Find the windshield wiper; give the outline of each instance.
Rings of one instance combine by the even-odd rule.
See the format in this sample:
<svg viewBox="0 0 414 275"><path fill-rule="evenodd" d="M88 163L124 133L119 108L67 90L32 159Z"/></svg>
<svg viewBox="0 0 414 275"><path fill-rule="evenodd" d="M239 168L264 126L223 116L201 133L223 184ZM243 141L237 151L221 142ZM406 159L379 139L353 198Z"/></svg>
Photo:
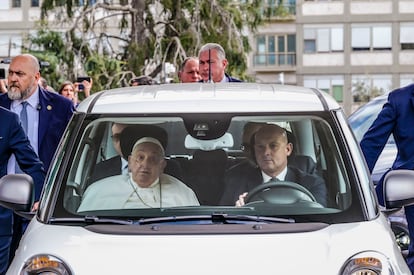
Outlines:
<svg viewBox="0 0 414 275"><path fill-rule="evenodd" d="M275 217L263 216L243 215L232 215L216 213L212 215L213 222L214 221L226 223L230 221L246 221L261 222L282 223L295 223L295 220L291 218L285 218Z"/></svg>
<svg viewBox="0 0 414 275"><path fill-rule="evenodd" d="M99 223L100 224L113 224L128 225L133 224L133 221L129 220L116 219L106 218L102 218L95 216L84 216L86 217L78 218L53 218L52 217L51 222L56 223L80 223L95 224Z"/></svg>
<svg viewBox="0 0 414 275"><path fill-rule="evenodd" d="M278 223L295 223L295 219L287 218L269 217L263 216L241 215L231 215L220 213L214 213L211 215L199 215L177 216L172 216L149 218L144 218L139 220L138 224L142 225L146 224L163 223L179 222L198 221L210 221L213 223L218 223L227 224L241 222Z"/></svg>

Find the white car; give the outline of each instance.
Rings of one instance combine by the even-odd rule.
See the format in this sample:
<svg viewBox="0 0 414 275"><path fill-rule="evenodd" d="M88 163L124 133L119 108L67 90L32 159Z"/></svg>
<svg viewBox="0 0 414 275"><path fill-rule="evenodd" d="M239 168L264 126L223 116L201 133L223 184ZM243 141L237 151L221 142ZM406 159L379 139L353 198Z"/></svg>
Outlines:
<svg viewBox="0 0 414 275"><path fill-rule="evenodd" d="M387 221L379 208L370 176L356 140L339 105L328 95L318 90L292 86L248 83L195 83L129 87L103 91L88 98L80 104L63 137L47 176L38 212L29 213L32 202L32 182L24 175L7 175L0 180L0 204L32 219L23 237L7 274L74 274L79 275L102 274L239 274L329 274L411 274L403 258ZM250 190L244 206L223 202L223 194L228 186L228 179L234 176L243 184L253 184L253 180L243 175L257 168L252 159L240 149L250 145L242 142L243 126L249 122L278 125L286 130L294 152L289 158L289 169L293 167L322 180L326 193L323 204L314 193L297 182L285 181L267 184L257 183L255 188ZM184 183L178 197L192 189L200 205L170 205L175 196L168 197L162 184L151 195L155 203L138 206L130 201L140 196L132 185L128 201L117 202L118 195L130 178L128 174L121 175L120 160L113 143L119 141L123 156L127 158L137 140L143 137L156 138L164 148L167 163L164 173ZM414 190L407 188L413 178L413 171L396 171L387 177L385 195L388 207L397 207L414 202ZM115 122L126 126L121 134L113 134L111 129ZM117 158L119 163L108 165L109 161ZM138 157L131 157L129 161L138 161Z"/></svg>

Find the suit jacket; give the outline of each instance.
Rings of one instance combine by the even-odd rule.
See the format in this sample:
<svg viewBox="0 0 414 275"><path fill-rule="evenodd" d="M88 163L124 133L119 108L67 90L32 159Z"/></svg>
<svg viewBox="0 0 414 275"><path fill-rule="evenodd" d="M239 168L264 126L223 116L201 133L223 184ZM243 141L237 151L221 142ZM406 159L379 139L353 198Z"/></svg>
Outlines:
<svg viewBox="0 0 414 275"><path fill-rule="evenodd" d="M398 150L396 158L392 166L393 169L414 169L414 133L413 129L414 117L414 84L389 92L388 101L384 104L383 108L369 129L365 134L360 144L367 163L368 167L371 172L391 133L393 134Z"/></svg>
<svg viewBox="0 0 414 275"><path fill-rule="evenodd" d="M242 81L236 78L229 76L231 75L225 74L226 79L227 77L228 82L242 82Z"/></svg>
<svg viewBox="0 0 414 275"><path fill-rule="evenodd" d="M248 192L257 186L263 183L263 179L261 171L258 167L253 166L251 163L246 161L241 163L238 165L233 167L227 171L224 181L224 191L219 205L234 205L242 193ZM306 173L294 167L288 167L288 169L285 180L297 183L308 189L315 197L317 201L325 207L327 204L327 191L325 183L323 179L316 175Z"/></svg>
<svg viewBox="0 0 414 275"><path fill-rule="evenodd" d="M398 150L396 158L392 166L392 170L399 169L414 169L414 133L413 129L414 117L414 83L413 84L397 89L389 93L388 100L374 122L365 134L360 142L361 148L367 163L368 167L371 173L391 133L393 134L396 144ZM414 206L405 207L405 212L407 220L411 219L412 229L409 230L414 233ZM377 195L380 203L384 206L383 194L382 190L385 173L376 186Z"/></svg>
<svg viewBox="0 0 414 275"><path fill-rule="evenodd" d="M75 109L73 103L68 99L56 93L46 91L39 86L39 121L38 142L39 140L38 151L39 157L47 171L48 168L65 129ZM8 98L7 94L0 94L0 106L10 109L12 101Z"/></svg>
<svg viewBox="0 0 414 275"><path fill-rule="evenodd" d="M121 165L122 167L121 157L118 155L106 160L105 160L101 162L96 165L91 177L90 182L91 183L107 177L123 174L122 173Z"/></svg>
<svg viewBox="0 0 414 275"><path fill-rule="evenodd" d="M34 181L36 197L34 198L38 199L42 188L45 176L45 172L42 163L34 151L22 127L21 127L18 115L4 108L0 107L0 178L7 174L7 164L11 154L14 154L18 163L22 170L24 172L32 177ZM4 208L0 206L0 235L7 235L12 233L12 211Z"/></svg>

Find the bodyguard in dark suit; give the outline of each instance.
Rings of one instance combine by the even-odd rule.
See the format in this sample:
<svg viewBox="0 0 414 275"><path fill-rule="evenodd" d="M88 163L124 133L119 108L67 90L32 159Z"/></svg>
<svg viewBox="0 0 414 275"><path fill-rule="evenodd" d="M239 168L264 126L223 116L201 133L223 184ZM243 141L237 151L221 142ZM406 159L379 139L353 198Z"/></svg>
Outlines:
<svg viewBox="0 0 414 275"><path fill-rule="evenodd" d="M384 105L383 108L374 122L365 134L360 144L370 171L371 173L390 135L393 134L398 150L396 158L392 166L392 170L399 169L414 169L414 133L413 129L414 119L414 84L397 89L389 93L388 100ZM405 208L405 213L408 224L410 239L409 253L407 257L407 264L414 275L414 206L409 206ZM382 191L384 175L379 182L376 188L379 201L383 206L384 202Z"/></svg>
<svg viewBox="0 0 414 275"><path fill-rule="evenodd" d="M288 142L286 130L274 124L269 124L261 127L253 136L252 143L252 149L257 166L245 162L243 169L236 169L238 170L229 169L225 177L225 188L220 203L222 205L234 205L237 201L237 205L243 205L247 193L255 187L268 181L275 177L281 181L289 181L297 183L308 189L315 197L317 201L323 206L327 206L327 191L325 183L323 179L316 175L307 173L294 167L288 167L288 157L293 151L292 143Z"/></svg>
<svg viewBox="0 0 414 275"><path fill-rule="evenodd" d="M44 168L48 170L51 161L65 129L74 111L74 105L70 100L58 94L46 91L38 85L40 77L40 67L37 58L29 54L22 54L13 58L10 64L7 77L8 85L8 93L0 95L0 106L10 109L13 113L21 114L24 108L27 113L28 128L26 133L33 148L43 163ZM27 221L21 226L16 222L21 222L21 218L15 215L14 238L11 251L11 258L14 254L14 250L23 231ZM8 173L14 173L19 170L15 170L13 158L9 160L8 169ZM36 200L40 195L41 189L36 189Z"/></svg>
<svg viewBox="0 0 414 275"><path fill-rule="evenodd" d="M40 76L38 61L33 55L21 55L14 58L11 63L9 68L8 85L8 94L0 94L0 106L7 108L18 113L19 104L24 100L33 101L33 105L28 106L33 112L38 114L38 120L33 122L38 124L37 131L38 132L37 139L38 147L33 149L37 152L47 171L59 142L68 123L75 109L72 102L66 98L56 93L50 92L45 90L39 86L37 81ZM29 139L33 145L35 143L29 134ZM26 74L20 78L19 75L22 73Z"/></svg>
<svg viewBox="0 0 414 275"><path fill-rule="evenodd" d="M0 178L7 174L7 164L11 154L14 154L19 165L24 172L32 177L34 181L36 194L40 194L42 188L45 176L45 171L41 162L31 146L29 141L20 123L18 116L14 113L0 106ZM9 248L12 238L12 223L13 215L12 211L0 206L0 274L4 274L7 268L9 259Z"/></svg>
<svg viewBox="0 0 414 275"><path fill-rule="evenodd" d="M203 45L199 51L198 57L199 59L199 72L202 79L200 82L212 82L216 83L223 82L241 82L241 80L232 77L225 73L228 63L226 57L225 52L222 46L216 43L208 43Z"/></svg>
<svg viewBox="0 0 414 275"><path fill-rule="evenodd" d="M122 131L129 125L126 124L114 123L111 127L113 145L117 155L101 162L97 164L91 176L90 183L94 182L106 177L117 175L126 174L128 173L128 163L127 158L122 158L122 153L120 141Z"/></svg>

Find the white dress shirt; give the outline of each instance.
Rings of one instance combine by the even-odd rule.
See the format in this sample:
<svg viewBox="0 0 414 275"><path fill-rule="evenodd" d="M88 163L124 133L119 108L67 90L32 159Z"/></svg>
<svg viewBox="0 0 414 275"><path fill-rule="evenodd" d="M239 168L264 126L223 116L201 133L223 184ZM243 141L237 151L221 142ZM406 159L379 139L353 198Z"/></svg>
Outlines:
<svg viewBox="0 0 414 275"><path fill-rule="evenodd" d="M27 135L31 145L36 153L38 155L39 142L38 138L39 120L39 105L40 107L39 98L39 93L38 88L28 99L24 100L28 103L27 108L28 129ZM11 104L10 110L15 113L19 116L22 109L22 100L13 100ZM15 157L16 156L12 155L8 162L7 170L8 174L15 174Z"/></svg>

